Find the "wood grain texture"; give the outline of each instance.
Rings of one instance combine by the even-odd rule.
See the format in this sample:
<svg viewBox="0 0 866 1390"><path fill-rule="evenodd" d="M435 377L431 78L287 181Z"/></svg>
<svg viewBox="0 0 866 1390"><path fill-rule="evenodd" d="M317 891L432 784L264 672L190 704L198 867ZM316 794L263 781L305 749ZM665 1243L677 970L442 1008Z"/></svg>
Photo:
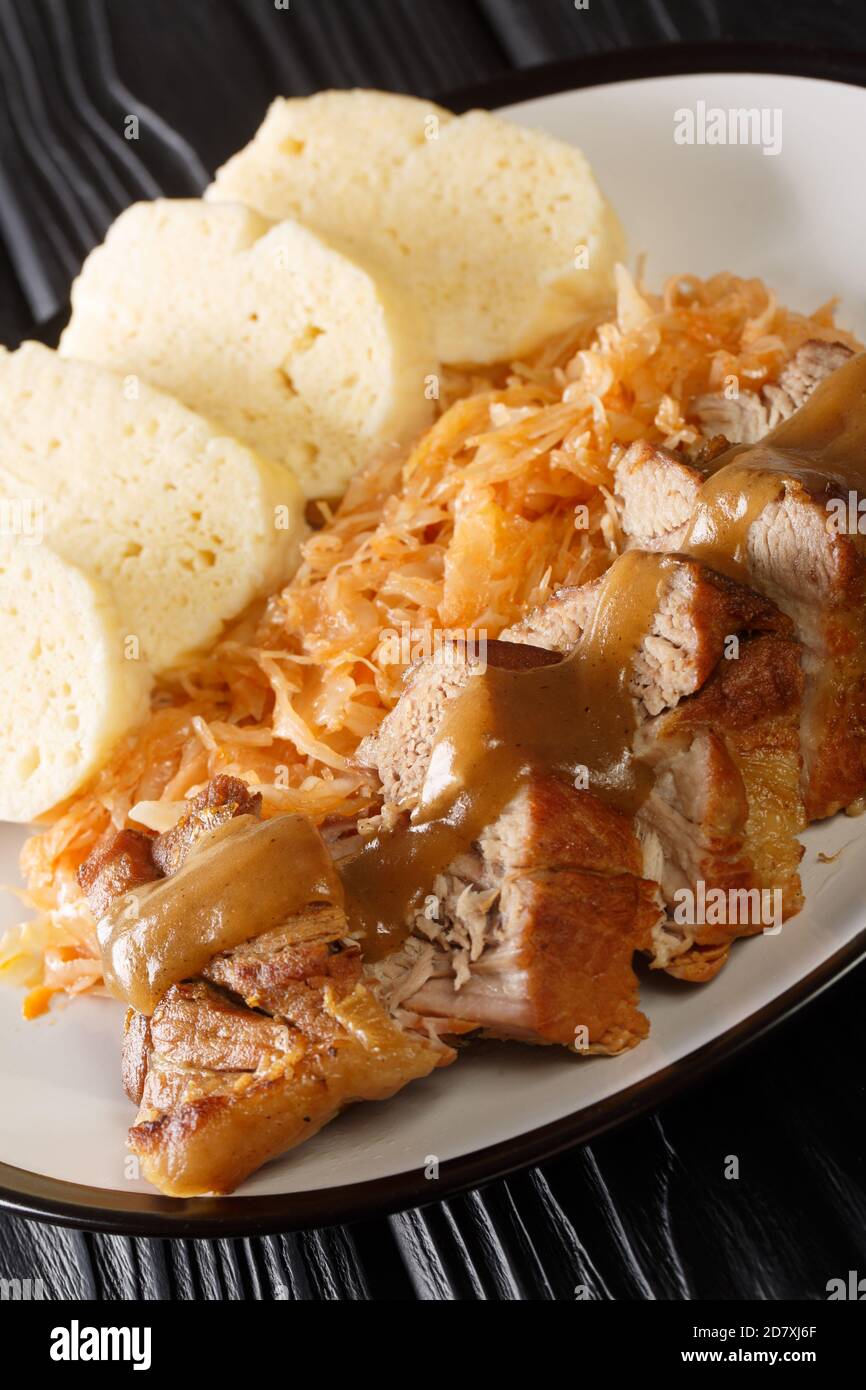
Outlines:
<svg viewBox="0 0 866 1390"><path fill-rule="evenodd" d="M7 1216L0 1217L0 1278L42 1278L52 1298L208 1300L571 1300L579 1288L596 1299L823 1299L827 1280L866 1265L866 1146L863 1139L866 970L861 969L700 1088L594 1144L480 1190L386 1219L301 1234L251 1240L165 1241L92 1235ZM836 1L779 5L745 0L611 0L577 12L571 0L292 0L288 12L260 0L0 0L0 339L11 346L34 333L51 342L63 317L70 276L119 208L138 197L197 193L211 170L252 134L272 94L361 84L440 97L516 66L677 38L785 38L863 49L866 33L858 7ZM124 121L132 113L140 118L140 139L124 140ZM739 1178L724 1177L731 1156L739 1160Z"/></svg>

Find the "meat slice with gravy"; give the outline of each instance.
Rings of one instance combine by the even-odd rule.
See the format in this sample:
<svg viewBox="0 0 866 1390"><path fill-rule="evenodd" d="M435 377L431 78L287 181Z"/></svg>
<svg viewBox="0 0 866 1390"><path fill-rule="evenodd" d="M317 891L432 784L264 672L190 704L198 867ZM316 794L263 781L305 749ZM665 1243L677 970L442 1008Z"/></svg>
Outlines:
<svg viewBox="0 0 866 1390"><path fill-rule="evenodd" d="M678 890L696 891L699 883L715 889L778 892L783 916L791 916L803 904L797 868L802 853L796 838L805 823L799 793L799 716L802 693L801 654L789 620L757 593L684 556L670 556L667 578L633 664L630 689L640 709L634 749L653 771L653 783L635 816L647 875L659 881L668 907L676 906ZM572 648L593 618L601 586L598 581L579 590L565 589L504 635L507 641L542 642L564 652ZM705 925L693 933L700 947L722 945L765 926L760 920L716 933ZM655 963L666 964L675 944L662 932ZM681 972L687 963L680 958L675 969Z"/></svg>
<svg viewBox="0 0 866 1390"><path fill-rule="evenodd" d="M658 447L638 442L627 451L615 473L624 531L630 545L644 549L687 552L759 590L790 617L803 648L804 690L801 731L803 801L808 820L824 819L866 795L866 540L859 530L859 499L866 497L866 355L851 357L843 347L838 354L818 353L804 365L801 352L779 382L789 400L803 404L757 444L729 449L701 469ZM819 361L823 368L836 361L836 370L818 382Z"/></svg>
<svg viewBox="0 0 866 1390"><path fill-rule="evenodd" d="M252 793L241 779L225 775L218 775L209 782L203 790L187 802L187 809L173 827L157 836L152 845L153 860L163 875L171 875L179 869L190 851L203 836L241 815L259 816L261 808L261 793Z"/></svg>
<svg viewBox="0 0 866 1390"><path fill-rule="evenodd" d="M481 670L474 653L455 643L415 669L397 706L359 750L358 759L378 771L385 793L382 836L369 847L369 875L357 858L343 871L349 903L373 889L373 905L392 926L377 950L367 919L367 945L390 1004L408 1018L435 1015L446 1027L481 1028L488 1034L612 1054L635 1045L649 1029L638 1007L634 952L647 947L661 914L657 887L642 877L640 848L630 817L592 792L578 789L558 770L540 764L521 774L520 730L540 714L549 733L555 728L562 688L561 654L531 646L489 641ZM435 818L449 744L448 721L453 714L463 759L458 795L471 803L468 816ZM491 671L507 678L550 676L528 691L493 741L489 737L504 690L490 692L484 682ZM397 896L381 896L376 870L383 867L398 884ZM486 752L491 743L514 762L509 775ZM424 855L424 833L434 834L433 853ZM435 814L426 827L417 821L425 806ZM404 891L410 879L418 890L408 899Z"/></svg>
<svg viewBox="0 0 866 1390"><path fill-rule="evenodd" d="M590 975L595 967L593 942L619 962L616 992L600 992L608 1008L607 1027L597 1017L588 1040L600 1050L618 1050L616 1008L634 1007L631 954L648 950L655 963L687 978L704 979L721 967L733 939L770 925L761 913L720 926L697 922L675 929L664 921L651 885L657 883L669 905L683 888L696 893L699 883L726 891L778 891L779 915L789 915L801 906L796 835L804 822L798 794L799 754L800 653L788 620L764 598L691 560L645 556L636 569L626 556L595 584L562 592L487 648L487 662L502 665L505 646L520 645L528 652L579 656L587 632L609 620L610 589L621 591L622 619L631 623L633 650L621 649L635 719L625 749L645 772L642 796L615 807L591 776L583 785L554 776L558 802L555 815L531 815L533 804L550 803L550 775L536 775L503 814L517 855L490 855L488 846L502 841L500 816L475 837L471 854L455 858L432 891L435 906L412 914L412 936L397 958L380 966L407 1009L430 1006L432 977L438 1011L444 1010L448 977L451 1015L478 1018L488 1029L518 1036L532 1018L533 977L511 967L552 928L552 920L518 911L523 900L510 892L522 862L594 877L595 903L572 887L557 906L577 966L582 958ZM445 714L471 680L471 663L446 650L414 670L395 709L361 746L358 757L380 775L385 796L385 821L417 812L438 762L436 748ZM598 743L600 725L617 723L617 708L601 709L590 724L578 702L541 712L541 718L566 735L568 720L583 726L588 747ZM632 876L631 918L622 916L623 874ZM571 851L562 857L556 826L572 825ZM427 971L418 994L407 993L399 966L410 967L413 984ZM570 983L576 1016L587 1010L575 975ZM646 584L652 578L642 604L629 614L632 590Z"/></svg>
<svg viewBox="0 0 866 1390"><path fill-rule="evenodd" d="M386 996L408 1019L420 1015L480 1028L489 1036L539 1043L558 1043L582 1052L617 1054L637 1044L648 1032L648 1022L638 1007L638 985L633 966L636 950L648 950L661 911L656 887L642 876L640 846L627 818L588 792L578 792L556 777L531 776L492 825L430 885L430 892L404 946L381 960L379 970Z"/></svg>
<svg viewBox="0 0 866 1390"><path fill-rule="evenodd" d="M258 822L258 800L235 778L217 778L191 804L175 830L152 840L123 832L82 866L80 879L99 921L106 977L121 997L148 1005L127 1010L122 1057L123 1086L139 1109L128 1140L146 1178L169 1196L230 1192L263 1163L309 1138L352 1101L383 1099L455 1057L437 1038L408 1032L390 1016L365 979L359 946L348 939L339 886L318 833L298 816ZM294 911L280 881L289 869L302 881ZM199 960L202 940L229 942L228 949L209 951L189 978L185 964ZM209 914L236 916L218 932L201 930ZM237 897L224 893L226 881L241 872ZM251 855L250 830L259 826L260 847ZM239 870L235 854L242 836L246 855ZM332 882L329 897L322 892L322 879ZM323 859L314 861L317 841ZM196 940L178 941L187 931Z"/></svg>
<svg viewBox="0 0 866 1390"><path fill-rule="evenodd" d="M744 390L731 399L724 391L704 394L694 400L690 413L697 418L706 436L723 435L729 443L755 443L805 404L818 384L851 357L853 351L843 343L808 340L794 355L783 369L777 382L765 385L760 392Z"/></svg>
<svg viewBox="0 0 866 1390"><path fill-rule="evenodd" d="M334 840L334 853L305 816L260 817L261 798L235 777L217 777L191 802L174 828L156 837L126 830L97 847L78 874L98 924L106 984L127 1003L121 1079L139 1111L128 1140L148 1179L170 1196L229 1192L260 1165L312 1135L351 1101L384 1098L456 1056L441 1039L468 1031L613 1055L647 1035L634 964L638 955L683 980L708 980L721 968L735 939L776 925L801 907L798 835L804 824L866 796L866 544L859 533L857 495L866 495L866 355L853 357L843 344L806 343L773 385L729 403L722 394L692 403L707 438L691 460L639 441L617 464L616 487L628 549L594 584L560 591L479 653L452 642L409 671L400 701L358 749L357 762L378 772L384 800L372 833ZM712 893L729 903L728 913L700 914Z"/></svg>
<svg viewBox="0 0 866 1390"><path fill-rule="evenodd" d="M279 1016L266 1016L233 999L227 1002L205 982L173 986L149 1023L150 1048L138 1117L129 1134L129 1148L140 1157L143 1175L167 1195L184 1196L230 1192L262 1164L310 1138L351 1102L387 1099L407 1084L453 1059L454 1053L436 1041L406 1031L393 1020L361 978L360 953L353 951L357 982L323 976L311 1004L317 1027L306 1032Z"/></svg>

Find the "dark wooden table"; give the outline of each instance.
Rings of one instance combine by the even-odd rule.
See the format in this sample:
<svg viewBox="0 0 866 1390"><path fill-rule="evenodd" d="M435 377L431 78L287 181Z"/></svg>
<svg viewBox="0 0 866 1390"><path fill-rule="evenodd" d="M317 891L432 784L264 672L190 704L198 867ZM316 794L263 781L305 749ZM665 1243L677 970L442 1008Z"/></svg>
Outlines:
<svg viewBox="0 0 866 1390"><path fill-rule="evenodd" d="M393 1217L299 1235L237 1240L165 1241L95 1235L0 1215L0 1278L41 1278L54 1299L571 1299L578 1284L600 1299L824 1299L827 1280L866 1268L866 1172L863 1061L866 1051L866 967L861 967L701 1086L595 1143L484 1189ZM866 49L866 14L854 0L790 0L783 5L744 0L591 0L587 11L566 0L291 0L288 11L259 0L0 0L0 339L9 345L34 334L52 339L76 265L122 204L153 192L196 193L209 171L252 134L271 95L359 84L440 97L512 70L563 58L686 40L773 40L851 51ZM109 121L145 105L164 122L109 184L95 151L90 120ZM739 1158L739 1178L724 1177L731 1155Z"/></svg>

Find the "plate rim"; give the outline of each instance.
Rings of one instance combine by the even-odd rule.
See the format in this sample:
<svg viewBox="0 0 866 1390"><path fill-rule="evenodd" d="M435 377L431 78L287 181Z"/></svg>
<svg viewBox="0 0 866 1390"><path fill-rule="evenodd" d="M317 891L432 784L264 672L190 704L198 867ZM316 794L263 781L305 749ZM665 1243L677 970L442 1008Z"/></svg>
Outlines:
<svg viewBox="0 0 866 1390"><path fill-rule="evenodd" d="M358 1183L264 1196L176 1199L71 1183L0 1162L0 1209L35 1220L113 1234L199 1238L266 1235L331 1226L428 1205L495 1180L576 1147L637 1118L733 1060L744 1049L793 1016L866 959L866 925L856 936L786 991L721 1034L632 1086L550 1123L443 1163L433 1185L419 1168ZM866 88L866 52L783 43L718 40L657 45L576 57L503 74L437 98L458 113L476 105L490 109L583 88L669 76L692 76L706 72L805 77Z"/></svg>
<svg viewBox="0 0 866 1390"><path fill-rule="evenodd" d="M130 1193L72 1183L0 1163L0 1208L31 1219L112 1234L190 1238L257 1236L332 1226L431 1205L471 1188L477 1188L579 1146L613 1129L634 1121L703 1078L728 1066L744 1048L756 1044L866 960L866 925L854 938L776 999L670 1065L623 1090L539 1128L444 1162L432 1191L422 1167L354 1184L261 1196L175 1199L141 1192Z"/></svg>

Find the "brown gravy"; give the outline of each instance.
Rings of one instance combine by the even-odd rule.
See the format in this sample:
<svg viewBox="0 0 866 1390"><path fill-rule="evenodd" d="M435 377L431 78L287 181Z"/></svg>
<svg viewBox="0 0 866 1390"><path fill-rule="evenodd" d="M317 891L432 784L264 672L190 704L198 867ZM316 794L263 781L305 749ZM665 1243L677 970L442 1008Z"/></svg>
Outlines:
<svg viewBox="0 0 866 1390"><path fill-rule="evenodd" d="M737 445L720 455L708 469L683 548L686 552L740 581L748 583L747 542L749 528L766 506L781 496L785 479L795 479L817 501L824 502L852 491L866 497L866 352L850 358L817 387L806 404L755 445Z"/></svg>
<svg viewBox="0 0 866 1390"><path fill-rule="evenodd" d="M284 816L263 822L240 816L206 838L176 875L146 885L118 899L98 926L106 983L113 993L148 1014L171 983L197 974L212 956L279 925L314 903L345 901L351 930L364 938L367 957L375 960L399 945L437 877L493 823L523 783L534 773L558 775L573 782L585 772L588 789L632 816L648 793L653 774L632 752L637 714L629 688L635 660L676 557L633 551L619 557L602 578L596 612L573 652L563 659L543 649L499 642L488 643L487 664L449 703L435 741L421 800L409 824L374 838L337 873L317 831L304 816ZM749 582L746 547L749 526L792 476L819 500L854 490L866 495L866 353L850 359L817 388L807 404L757 445L730 448L708 469L683 550L738 579Z"/></svg>
<svg viewBox="0 0 866 1390"><path fill-rule="evenodd" d="M313 904L342 902L342 888L330 857L318 831L305 815L284 815L263 822L252 816L238 816L204 838L175 875L154 881L117 898L97 927L106 985L112 993L142 1013L149 1014L172 983L195 976L212 956L284 923Z"/></svg>
<svg viewBox="0 0 866 1390"><path fill-rule="evenodd" d="M553 665L538 650L532 666L520 670L498 650L510 644L490 643L487 669L450 702L434 746L422 799L409 825L376 838L342 870L351 925L364 936L371 959L389 952L408 935L407 918L420 909L436 877L498 817L521 783L535 770L574 778L578 768L587 768L589 788L626 813L633 814L647 792L652 775L632 754L636 710L628 691L635 655L651 621L671 557L627 551L603 577L595 616L572 654ZM781 496L785 479L795 477L812 496L823 500L854 489L866 494L866 353L852 358L817 387L807 404L758 444L727 449L708 469L683 550L739 581L749 583L747 544L748 529L766 505Z"/></svg>
<svg viewBox="0 0 866 1390"><path fill-rule="evenodd" d="M596 611L573 652L563 659L541 649L500 642L488 643L486 671L470 676L464 689L449 702L433 748L421 801L410 824L375 837L358 856L341 867L351 929L364 937L367 958L376 959L390 952L409 934L408 919L423 906L436 878L494 822L521 785L534 772L560 775L572 782L585 768L587 788L629 815L636 810L649 790L652 773L631 754L637 715L629 687L636 655L656 610L662 585L676 562L670 556L634 551L619 557L602 578Z"/></svg>

